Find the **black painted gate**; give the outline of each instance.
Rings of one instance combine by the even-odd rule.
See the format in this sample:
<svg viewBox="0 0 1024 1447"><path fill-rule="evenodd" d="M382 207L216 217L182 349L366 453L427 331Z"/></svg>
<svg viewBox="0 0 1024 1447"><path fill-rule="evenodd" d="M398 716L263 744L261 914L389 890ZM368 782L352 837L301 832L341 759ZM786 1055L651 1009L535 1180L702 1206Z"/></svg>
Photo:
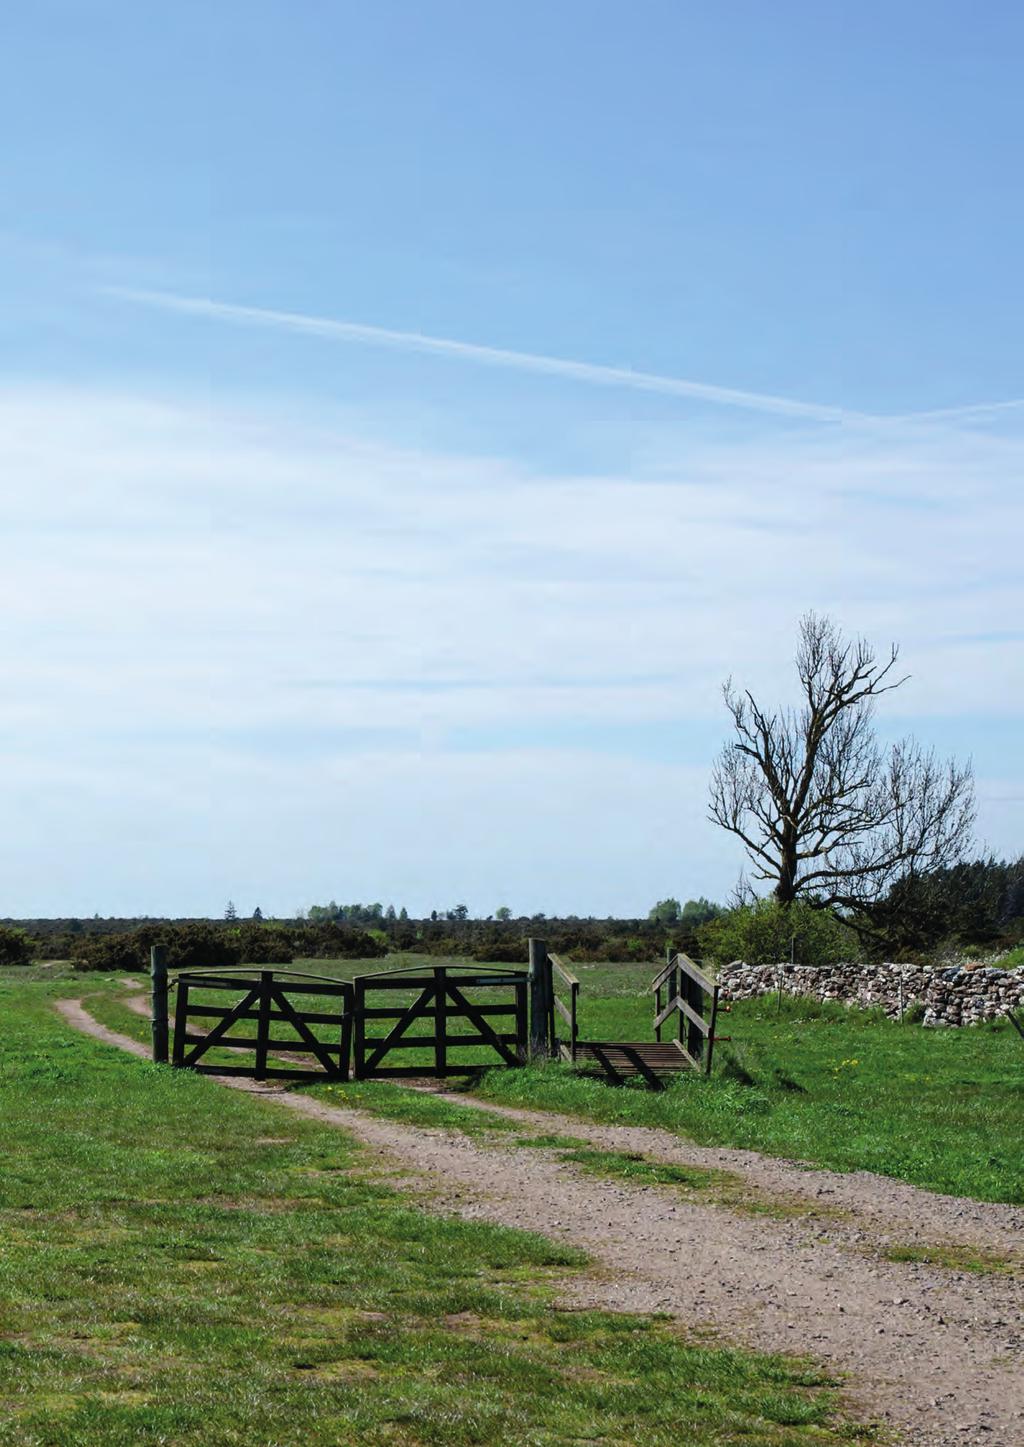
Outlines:
<svg viewBox="0 0 1024 1447"><path fill-rule="evenodd" d="M425 971L420 967L358 977L353 981L354 1071L356 1078L466 1075L499 1065L522 1065L528 1057L528 977L525 972L481 967L437 966ZM406 1065L387 1063L401 1051L420 1051L420 1060Z"/></svg>

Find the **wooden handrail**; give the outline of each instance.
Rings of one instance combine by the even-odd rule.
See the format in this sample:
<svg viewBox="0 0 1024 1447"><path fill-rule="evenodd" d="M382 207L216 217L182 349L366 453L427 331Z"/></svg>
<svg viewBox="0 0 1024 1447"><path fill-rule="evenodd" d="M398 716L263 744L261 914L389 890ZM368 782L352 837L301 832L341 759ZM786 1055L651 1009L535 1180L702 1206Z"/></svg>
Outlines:
<svg viewBox="0 0 1024 1447"><path fill-rule="evenodd" d="M677 1047L691 1064L710 1073L715 1039L715 1024L718 1010L719 988L683 951L670 955L666 964L653 981L651 989L655 996L654 1028L656 1037L660 1042L662 1026L674 1015L678 1016L678 1034ZM710 1020L704 1019L705 995L711 996ZM662 1008L662 991L666 985L671 997Z"/></svg>
<svg viewBox="0 0 1024 1447"><path fill-rule="evenodd" d="M667 980L672 972L677 968L675 955L671 960L662 970L653 981L650 988L652 992L656 992Z"/></svg>
<svg viewBox="0 0 1024 1447"><path fill-rule="evenodd" d="M680 951L675 958L679 965L707 994L713 994L715 987L715 982L708 976L684 953Z"/></svg>
<svg viewBox="0 0 1024 1447"><path fill-rule="evenodd" d="M552 980L551 1003L569 1027L569 1043L571 1059L575 1060L578 1038L578 1030L577 1017L580 982L563 964L558 956L549 953L548 959L552 967ZM569 988L570 1000L568 1007L554 992L554 975L555 971ZM551 1026L554 1035L554 1018L552 1013Z"/></svg>
<svg viewBox="0 0 1024 1447"><path fill-rule="evenodd" d="M567 984L578 987L580 982L571 972L566 969L557 955L549 954L549 958L554 969L557 970Z"/></svg>

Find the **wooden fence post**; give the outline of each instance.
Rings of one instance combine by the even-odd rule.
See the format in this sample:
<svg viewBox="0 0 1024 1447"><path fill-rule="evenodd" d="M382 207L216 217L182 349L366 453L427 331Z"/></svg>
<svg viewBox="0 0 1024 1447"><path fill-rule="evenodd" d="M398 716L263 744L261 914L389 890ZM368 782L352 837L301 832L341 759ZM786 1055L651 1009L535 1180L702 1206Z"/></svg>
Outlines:
<svg viewBox="0 0 1024 1447"><path fill-rule="evenodd" d="M166 947L162 945L153 945L150 954L152 1054L154 1062L167 1063L169 1057L168 1048L168 987L166 957Z"/></svg>
<svg viewBox="0 0 1024 1447"><path fill-rule="evenodd" d="M528 942L529 955L530 1005L530 1057L538 1060L548 1058L552 1030L553 1000L552 968L545 941L531 938Z"/></svg>

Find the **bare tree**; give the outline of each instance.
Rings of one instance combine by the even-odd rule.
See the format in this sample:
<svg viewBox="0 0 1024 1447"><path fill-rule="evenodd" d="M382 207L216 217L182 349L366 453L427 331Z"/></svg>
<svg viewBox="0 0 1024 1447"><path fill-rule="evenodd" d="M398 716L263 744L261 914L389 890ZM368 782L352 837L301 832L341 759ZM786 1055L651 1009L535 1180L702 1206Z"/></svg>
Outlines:
<svg viewBox="0 0 1024 1447"><path fill-rule="evenodd" d="M970 841L975 814L973 768L939 760L912 739L904 739L885 752L876 740L873 724L876 698L907 681L895 675L900 650L895 644L881 663L865 640L846 642L832 620L809 613L801 621L796 663L804 701L799 708L767 712L747 690L738 693L728 680L723 691L736 735L720 754L711 779L710 819L742 840L756 880L770 882L777 898L785 904L802 895L826 907L857 910L870 907L901 875L956 863Z"/></svg>

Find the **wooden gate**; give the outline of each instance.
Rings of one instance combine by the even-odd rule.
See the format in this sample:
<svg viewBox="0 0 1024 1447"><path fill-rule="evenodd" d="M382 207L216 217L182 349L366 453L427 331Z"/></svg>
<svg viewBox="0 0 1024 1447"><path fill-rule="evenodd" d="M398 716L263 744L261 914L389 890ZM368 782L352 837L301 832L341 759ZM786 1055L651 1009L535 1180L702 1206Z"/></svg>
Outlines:
<svg viewBox="0 0 1024 1447"><path fill-rule="evenodd" d="M356 1078L466 1075L502 1064L515 1067L526 1062L528 1050L527 975L523 972L480 967L438 966L426 971L416 967L358 977L354 981L354 1071ZM429 1062L406 1065L387 1064L393 1051L416 1050L427 1054ZM410 1028L423 1020L430 1022L430 1033L409 1034ZM367 1033L375 1029L375 1022L395 1022L382 1034ZM486 1058L466 1061L464 1055L467 1049ZM386 992L387 1003L372 1003L379 992ZM395 1001L395 991L415 998ZM512 1029L502 1030L501 1023L508 1022Z"/></svg>
<svg viewBox="0 0 1024 1447"><path fill-rule="evenodd" d="M301 1080L327 1078L345 1080L349 1077L352 1024L352 984L337 979L286 971L185 970L177 976L172 1065L211 1074ZM199 1063L214 1048L255 1053L254 1063L242 1065ZM204 997L208 991L231 992L239 998L228 1004L214 1004ZM298 1060L284 1068L268 1065L268 1057L297 1056ZM189 1026L195 1020L215 1021L210 1029ZM311 1002L307 997L323 997L336 1008L324 1008L323 999ZM232 1028L242 1021L243 1034L231 1034ZM304 1008L294 997L314 1004L317 1008ZM255 1021L255 1034L243 1023ZM293 1031L290 1039L282 1033L284 1026Z"/></svg>

